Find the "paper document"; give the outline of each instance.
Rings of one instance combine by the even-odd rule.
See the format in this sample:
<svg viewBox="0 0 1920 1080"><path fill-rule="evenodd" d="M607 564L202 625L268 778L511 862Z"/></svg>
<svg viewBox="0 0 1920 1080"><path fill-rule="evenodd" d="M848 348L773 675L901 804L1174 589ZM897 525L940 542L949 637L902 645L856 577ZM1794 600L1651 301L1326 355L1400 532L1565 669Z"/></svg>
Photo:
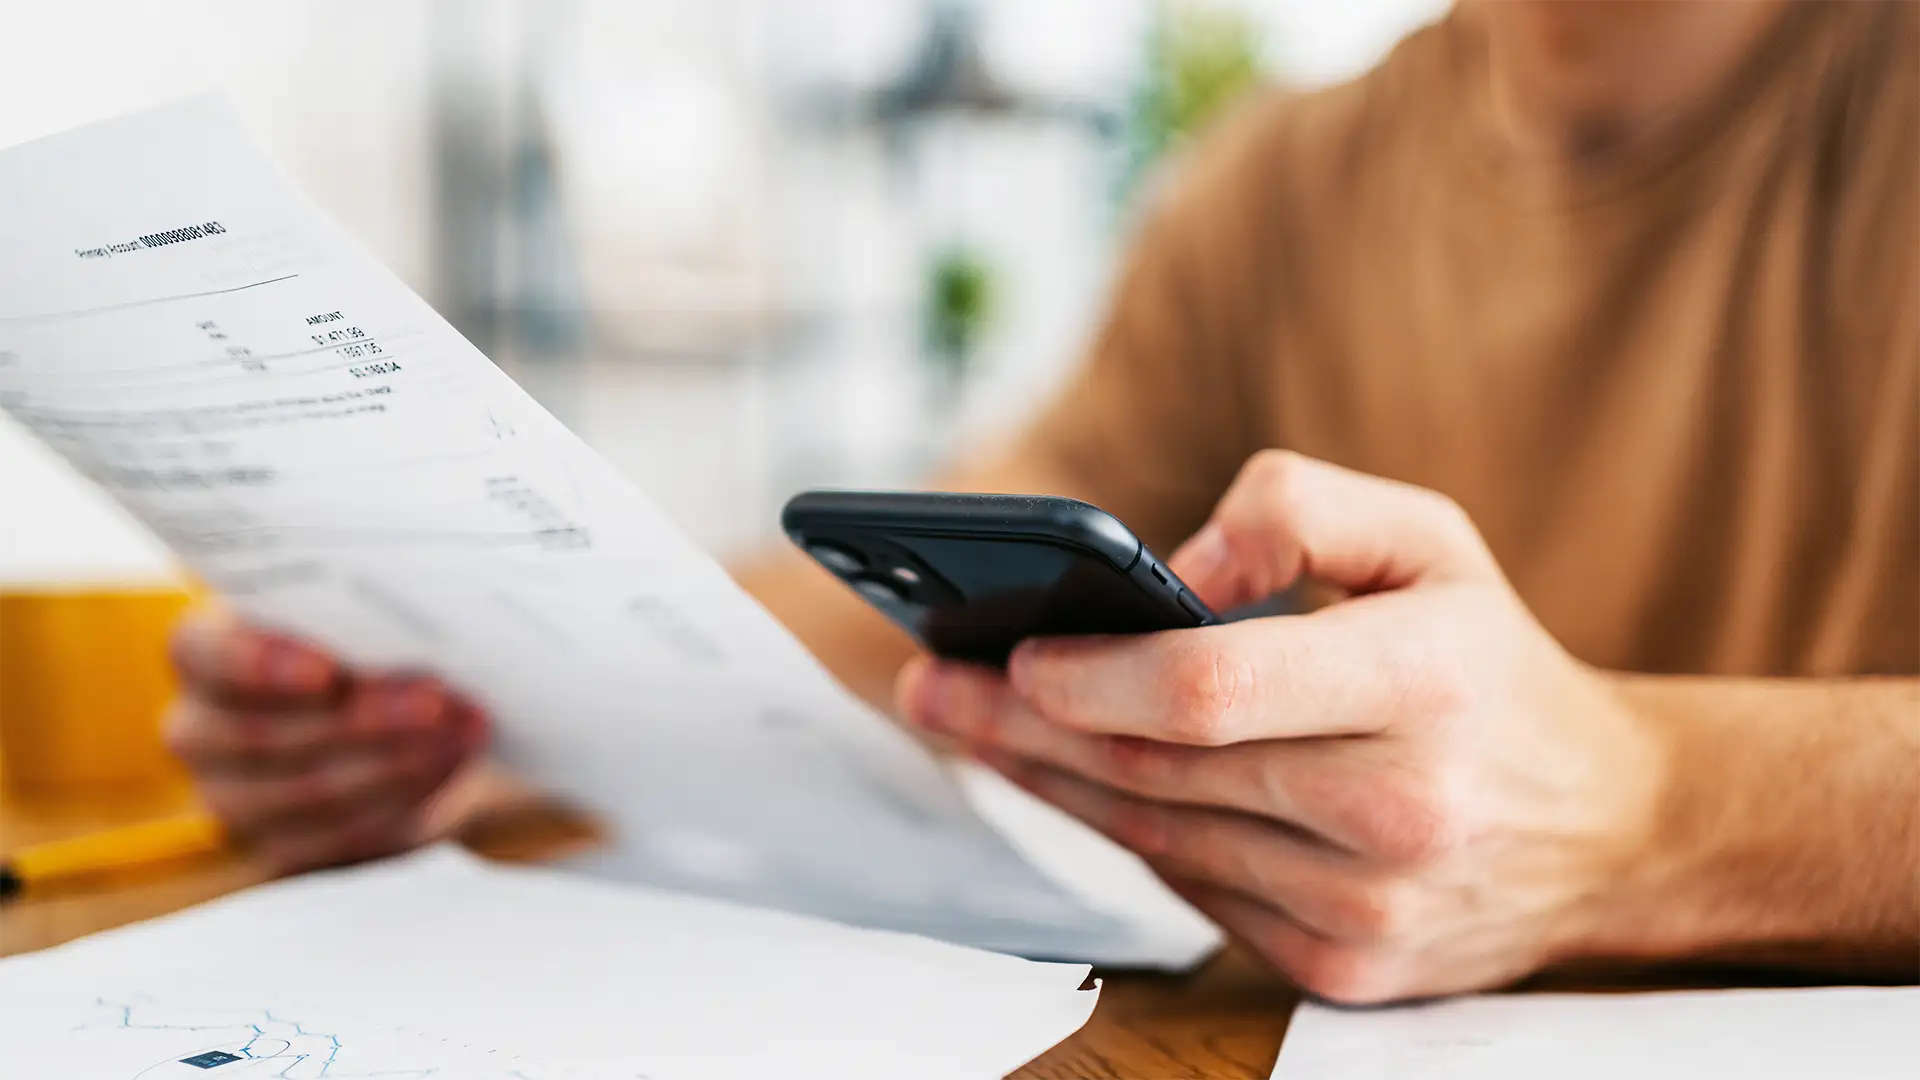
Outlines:
<svg viewBox="0 0 1920 1080"><path fill-rule="evenodd" d="M545 1080L926 1077L1002 1077L1076 1030L1089 1016L1098 992L1080 990L1088 967L1034 962L911 937L542 870L495 867L453 848L437 848L383 863L263 886L183 913L0 964L0 1076L98 1080L199 1076L312 1078L407 1077Z"/></svg>
<svg viewBox="0 0 1920 1080"><path fill-rule="evenodd" d="M496 715L501 756L531 780L597 811L618 845L593 865L615 876L1036 955L1102 960L1128 929L1038 874L974 813L935 761L908 737L844 693L795 640L635 490L392 276L287 187L216 101L197 101L91 125L0 153L0 406L134 513L247 618L318 641L358 666L435 671L474 696ZM1200 952L1144 958L1177 967Z"/></svg>
<svg viewBox="0 0 1920 1080"><path fill-rule="evenodd" d="M1819 988L1608 994L1507 994L1472 997L1407 1007L1349 1010L1303 1003L1292 1018L1273 1073L1275 1080L1434 1080L1471 1077L1480 1080L1650 1080L1725 1077L1752 1080L1829 1077L1865 1080L1913 1076L1920 1053L1920 988Z"/></svg>

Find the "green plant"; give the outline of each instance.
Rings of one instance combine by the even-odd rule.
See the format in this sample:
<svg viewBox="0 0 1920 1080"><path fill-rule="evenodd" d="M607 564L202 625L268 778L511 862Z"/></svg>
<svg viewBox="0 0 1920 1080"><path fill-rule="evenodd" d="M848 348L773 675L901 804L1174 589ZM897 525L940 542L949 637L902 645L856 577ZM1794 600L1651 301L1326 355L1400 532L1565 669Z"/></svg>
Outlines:
<svg viewBox="0 0 1920 1080"><path fill-rule="evenodd" d="M1230 103L1265 79L1260 32L1245 13L1198 0L1160 0L1146 46L1145 65L1129 111L1129 161L1124 187L1130 191L1149 168L1182 140L1198 131Z"/></svg>
<svg viewBox="0 0 1920 1080"><path fill-rule="evenodd" d="M995 275L992 267L981 254L963 245L951 245L935 253L928 266L924 302L924 327L928 350L932 356L957 373L964 368L991 325L995 302Z"/></svg>

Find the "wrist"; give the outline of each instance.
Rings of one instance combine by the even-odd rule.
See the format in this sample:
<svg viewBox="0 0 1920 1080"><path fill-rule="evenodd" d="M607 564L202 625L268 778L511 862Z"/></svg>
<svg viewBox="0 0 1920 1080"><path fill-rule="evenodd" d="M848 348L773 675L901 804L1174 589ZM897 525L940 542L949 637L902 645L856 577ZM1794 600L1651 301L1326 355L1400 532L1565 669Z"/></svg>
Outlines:
<svg viewBox="0 0 1920 1080"><path fill-rule="evenodd" d="M1584 944L1589 957L1644 962L1698 959L1749 960L1768 957L1819 931L1793 893L1807 887L1792 856L1795 833L1818 808L1794 804L1808 798L1806 770L1815 768L1780 731L1730 700L1744 691L1717 681L1679 677L1603 674L1615 697L1660 749L1661 772L1637 850L1618 866Z"/></svg>
<svg viewBox="0 0 1920 1080"><path fill-rule="evenodd" d="M1699 897L1699 878L1710 859L1704 855L1699 807L1714 798L1706 791L1716 785L1711 753L1702 755L1697 735L1663 698L1657 680L1595 672L1614 722L1638 750L1612 778L1621 797L1610 843L1590 868L1594 885L1585 897L1570 940L1561 948L1561 958L1640 963L1689 955L1716 937L1715 906Z"/></svg>

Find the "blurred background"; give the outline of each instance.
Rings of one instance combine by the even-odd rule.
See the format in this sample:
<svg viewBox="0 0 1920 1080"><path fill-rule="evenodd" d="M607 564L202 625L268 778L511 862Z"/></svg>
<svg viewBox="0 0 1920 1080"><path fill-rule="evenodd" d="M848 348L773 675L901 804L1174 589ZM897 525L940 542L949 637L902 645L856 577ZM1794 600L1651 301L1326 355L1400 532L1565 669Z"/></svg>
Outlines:
<svg viewBox="0 0 1920 1080"><path fill-rule="evenodd" d="M961 441L1017 424L1067 371L1088 335L1141 197L1179 146L1232 98L1264 80L1309 86L1353 76L1444 5L1437 0L178 0L0 0L0 145L209 89L219 90L296 183L708 547L722 555L776 536L779 504L804 486L910 486ZM138 578L167 572L158 546L0 416L0 578Z"/></svg>

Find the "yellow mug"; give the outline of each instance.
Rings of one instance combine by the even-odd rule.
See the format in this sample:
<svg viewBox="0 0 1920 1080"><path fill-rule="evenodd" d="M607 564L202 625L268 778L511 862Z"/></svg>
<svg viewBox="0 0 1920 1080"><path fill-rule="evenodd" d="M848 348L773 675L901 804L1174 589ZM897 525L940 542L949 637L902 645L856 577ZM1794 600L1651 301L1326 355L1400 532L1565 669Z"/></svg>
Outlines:
<svg viewBox="0 0 1920 1080"><path fill-rule="evenodd" d="M21 801L119 800L181 792L186 786L185 773L163 746L160 722L177 689L166 651L171 628L193 598L185 588L163 584L108 587L55 584L10 585L0 581L0 794Z"/></svg>

